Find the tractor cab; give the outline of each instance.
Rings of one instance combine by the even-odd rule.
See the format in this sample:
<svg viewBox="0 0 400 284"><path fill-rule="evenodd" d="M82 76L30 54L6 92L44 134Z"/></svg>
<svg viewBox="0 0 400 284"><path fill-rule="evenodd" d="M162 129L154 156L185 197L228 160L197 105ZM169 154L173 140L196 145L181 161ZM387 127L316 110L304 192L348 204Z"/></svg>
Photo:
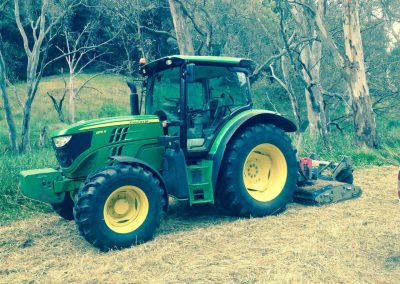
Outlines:
<svg viewBox="0 0 400 284"><path fill-rule="evenodd" d="M197 156L208 153L219 129L237 113L251 108L250 86L248 76L252 61L244 59L202 56L191 57L187 56L174 56L163 58L142 67L142 74L147 77L146 83L145 114L156 114L163 123L164 131L166 135L179 137L181 147L184 151L186 157Z"/></svg>

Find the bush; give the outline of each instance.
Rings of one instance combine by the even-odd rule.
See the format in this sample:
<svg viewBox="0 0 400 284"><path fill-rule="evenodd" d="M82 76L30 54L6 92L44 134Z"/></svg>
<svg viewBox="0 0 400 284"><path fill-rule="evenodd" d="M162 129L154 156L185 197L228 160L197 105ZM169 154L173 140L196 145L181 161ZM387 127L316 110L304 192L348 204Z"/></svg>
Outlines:
<svg viewBox="0 0 400 284"><path fill-rule="evenodd" d="M25 218L33 215L38 212L49 212L50 208L48 205L25 198L20 191L19 182L19 174L21 170L33 169L38 168L55 166L56 162L53 150L51 149L46 149L38 150L36 149L30 153L19 155L13 155L9 153L1 153L0 156L1 161L0 166L0 224L8 221L12 221Z"/></svg>
<svg viewBox="0 0 400 284"><path fill-rule="evenodd" d="M117 105L111 100L106 100L101 106L98 115L101 118L105 117L109 117L118 116L125 112L125 110L121 107Z"/></svg>

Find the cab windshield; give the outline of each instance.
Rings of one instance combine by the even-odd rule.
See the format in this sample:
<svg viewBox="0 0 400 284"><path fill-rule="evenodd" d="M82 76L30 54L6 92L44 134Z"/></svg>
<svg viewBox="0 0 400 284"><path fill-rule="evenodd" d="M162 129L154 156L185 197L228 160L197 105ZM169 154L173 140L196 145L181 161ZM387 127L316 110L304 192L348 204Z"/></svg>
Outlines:
<svg viewBox="0 0 400 284"><path fill-rule="evenodd" d="M171 69L164 70L155 74L149 78L149 83L148 90L146 98L146 114L155 114L159 115L161 120L179 120L180 118L179 112L180 98L180 68L175 68Z"/></svg>

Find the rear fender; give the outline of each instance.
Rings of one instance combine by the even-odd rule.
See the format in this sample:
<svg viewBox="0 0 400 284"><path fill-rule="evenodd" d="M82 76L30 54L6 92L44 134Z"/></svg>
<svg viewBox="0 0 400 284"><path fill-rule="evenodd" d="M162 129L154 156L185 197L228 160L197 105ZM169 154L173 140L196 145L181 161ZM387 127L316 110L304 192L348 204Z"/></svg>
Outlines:
<svg viewBox="0 0 400 284"><path fill-rule="evenodd" d="M168 212L169 201L166 183L165 182L159 171L149 164L139 159L127 156L112 156L108 158L113 162L114 161L122 164L126 164L134 166L139 166L149 171L155 175L160 182L161 186L162 187L164 192L163 197L165 201L164 212Z"/></svg>
<svg viewBox="0 0 400 284"><path fill-rule="evenodd" d="M226 124L221 130L214 142L209 154L208 159L213 160L212 182L214 190L215 190L220 170L226 147L235 134L241 132L241 130L249 126L257 123L272 124L280 128L286 132L295 132L297 128L293 122L277 113L264 110L248 110L239 114Z"/></svg>

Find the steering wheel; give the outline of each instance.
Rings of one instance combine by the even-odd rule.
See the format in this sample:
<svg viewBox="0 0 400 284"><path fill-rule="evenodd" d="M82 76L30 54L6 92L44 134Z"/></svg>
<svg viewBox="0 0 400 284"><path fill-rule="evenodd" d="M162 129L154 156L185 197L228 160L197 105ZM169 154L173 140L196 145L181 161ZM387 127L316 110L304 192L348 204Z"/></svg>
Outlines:
<svg viewBox="0 0 400 284"><path fill-rule="evenodd" d="M199 115L199 114L208 112L211 110L209 109L195 109L197 110L193 110L189 111L190 115L192 119ZM228 113L232 113L231 109L229 108L233 106L233 104L229 104L227 105L221 105L216 107L215 109L225 108L230 112Z"/></svg>

